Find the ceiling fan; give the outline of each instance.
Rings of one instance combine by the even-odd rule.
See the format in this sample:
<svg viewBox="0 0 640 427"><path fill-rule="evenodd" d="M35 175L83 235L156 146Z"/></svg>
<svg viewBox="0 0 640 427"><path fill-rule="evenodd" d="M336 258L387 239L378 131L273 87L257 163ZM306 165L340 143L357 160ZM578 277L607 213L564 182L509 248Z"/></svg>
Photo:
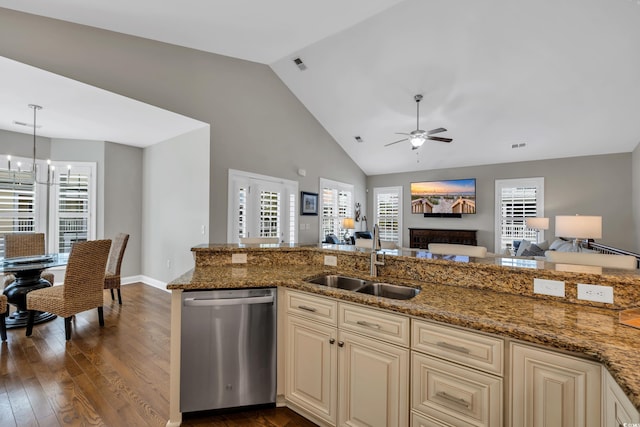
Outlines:
<svg viewBox="0 0 640 427"><path fill-rule="evenodd" d="M453 141L449 138L437 137L432 135L446 131L448 129L442 128L438 128L427 131L421 130L419 128L419 104L423 97L422 95L418 94L413 97L416 102L417 111L416 130L409 133L396 132L396 134L406 135L408 137L390 143L385 145L384 147L408 140L412 146L412 150L416 150L423 145L426 140L431 140L449 143Z"/></svg>

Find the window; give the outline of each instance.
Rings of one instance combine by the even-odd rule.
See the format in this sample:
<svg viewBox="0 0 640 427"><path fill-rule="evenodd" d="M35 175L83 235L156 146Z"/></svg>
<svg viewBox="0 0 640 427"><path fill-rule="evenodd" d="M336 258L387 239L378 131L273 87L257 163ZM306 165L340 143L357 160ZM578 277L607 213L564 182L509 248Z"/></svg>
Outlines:
<svg viewBox="0 0 640 427"><path fill-rule="evenodd" d="M402 246L402 187L387 187L383 188L374 188L373 192L374 196L374 223L378 223L381 240L391 241L395 243L400 247Z"/></svg>
<svg viewBox="0 0 640 427"><path fill-rule="evenodd" d="M32 160L21 158L13 158L10 166L8 160L3 160L0 164L0 234L23 232L44 232L47 237L47 252L70 252L72 242L95 239L95 163L78 163L53 162L49 164L41 160L36 160L36 182L34 182ZM0 256L4 256L4 247L0 245Z"/></svg>
<svg viewBox="0 0 640 427"><path fill-rule="evenodd" d="M544 216L544 178L539 178L532 178L501 180L496 180L496 213L495 252L502 253L513 244L513 240L536 240L536 231L525 228L525 217L539 217ZM540 238L545 238L542 231Z"/></svg>
<svg viewBox="0 0 640 427"><path fill-rule="evenodd" d="M343 229L341 223L343 218L353 218L354 214L354 189L353 185L321 178L320 183L321 192L319 204L319 212L321 212L320 231L320 239L324 240L325 236L329 234L333 234L340 238L344 235L347 230Z"/></svg>
<svg viewBox="0 0 640 427"><path fill-rule="evenodd" d="M232 243L238 243L242 237L278 237L281 242L292 243L297 242L297 198L298 186L297 182L234 170L229 170L229 181L228 241Z"/></svg>
<svg viewBox="0 0 640 427"><path fill-rule="evenodd" d="M50 231L54 237L53 241L56 242L56 251L66 253L70 252L73 243L79 241L85 241L96 237L91 237L92 228L90 224L92 217L91 208L92 204L92 195L96 193L91 190L93 169L89 166L77 164L73 166L67 164L67 173L61 173L58 179L59 184L52 187L50 205L57 205L56 220Z"/></svg>

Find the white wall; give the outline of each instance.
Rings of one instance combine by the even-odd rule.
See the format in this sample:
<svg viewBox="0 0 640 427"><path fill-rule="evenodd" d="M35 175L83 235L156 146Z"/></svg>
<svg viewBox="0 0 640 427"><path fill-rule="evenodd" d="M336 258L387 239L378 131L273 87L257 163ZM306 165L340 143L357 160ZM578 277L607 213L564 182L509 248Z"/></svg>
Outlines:
<svg viewBox="0 0 640 427"><path fill-rule="evenodd" d="M371 195L373 187L403 185L404 208L403 223L404 230L403 239L408 247L409 228L469 229L478 231L478 244L493 250L494 243L495 203L495 180L545 176L545 216L552 218L557 215L575 214L590 215L601 215L603 219L603 237L599 242L623 249L639 252L636 237L639 223L633 219L632 195L632 166L630 153L580 157L436 170L398 174L372 176L368 178L367 186ZM447 218L426 218L418 214L410 214L410 182L461 178L476 178L477 192L477 215L463 215L461 219ZM554 240L554 225L551 219L551 229L547 231L546 239Z"/></svg>
<svg viewBox="0 0 640 427"><path fill-rule="evenodd" d="M143 253L142 274L162 282L168 282L194 266L193 256L189 248L208 241L209 201L209 128L203 128L146 148L143 153L142 230ZM206 234L201 234L204 225Z"/></svg>

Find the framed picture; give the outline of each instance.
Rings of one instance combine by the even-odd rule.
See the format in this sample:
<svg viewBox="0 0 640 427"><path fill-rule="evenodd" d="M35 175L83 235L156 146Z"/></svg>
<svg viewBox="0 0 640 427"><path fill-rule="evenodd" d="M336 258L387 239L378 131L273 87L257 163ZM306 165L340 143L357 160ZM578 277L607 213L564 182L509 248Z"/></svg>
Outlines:
<svg viewBox="0 0 640 427"><path fill-rule="evenodd" d="M314 193L306 192L302 191L301 194L300 215L318 215L318 193Z"/></svg>

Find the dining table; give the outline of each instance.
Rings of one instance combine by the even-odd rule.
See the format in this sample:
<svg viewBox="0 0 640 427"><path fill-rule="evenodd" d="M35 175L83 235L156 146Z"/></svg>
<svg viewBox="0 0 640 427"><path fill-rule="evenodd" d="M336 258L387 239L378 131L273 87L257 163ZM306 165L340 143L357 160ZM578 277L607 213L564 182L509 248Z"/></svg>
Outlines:
<svg viewBox="0 0 640 427"><path fill-rule="evenodd" d="M6 320L6 328L12 328L23 327L27 325L28 316L28 312L26 304L26 295L33 290L49 287L54 285L41 277L41 272L49 268L64 266L68 263L69 253L55 253L49 254L9 258L0 258L0 273L11 274L15 276L15 281L6 286L3 293L7 298L9 303L17 308L15 311L9 314ZM53 319L57 316L51 313L37 311L33 322L36 324L48 321Z"/></svg>

